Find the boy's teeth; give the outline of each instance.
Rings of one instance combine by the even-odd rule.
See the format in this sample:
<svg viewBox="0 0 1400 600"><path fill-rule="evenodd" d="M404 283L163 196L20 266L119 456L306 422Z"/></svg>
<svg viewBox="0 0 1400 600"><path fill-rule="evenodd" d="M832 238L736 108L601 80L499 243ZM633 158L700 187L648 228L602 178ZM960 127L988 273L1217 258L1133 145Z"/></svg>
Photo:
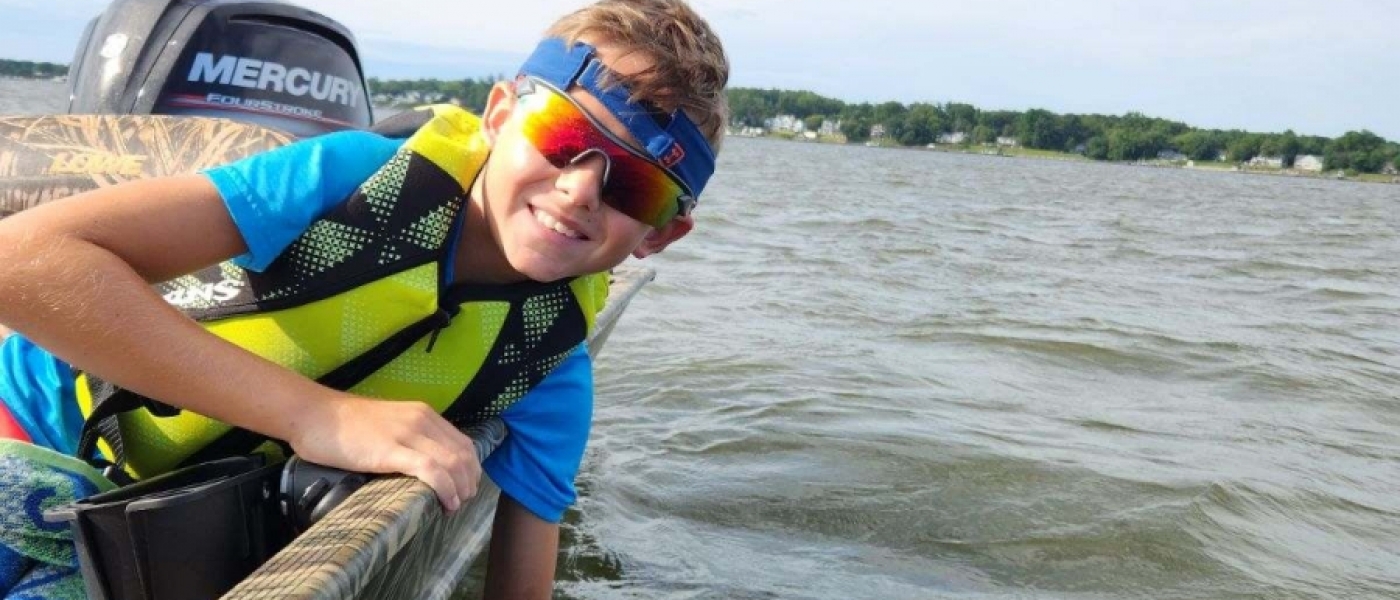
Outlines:
<svg viewBox="0 0 1400 600"><path fill-rule="evenodd" d="M582 237L580 234L570 229L543 211L536 209L535 214L537 221L546 227L568 237L577 239Z"/></svg>

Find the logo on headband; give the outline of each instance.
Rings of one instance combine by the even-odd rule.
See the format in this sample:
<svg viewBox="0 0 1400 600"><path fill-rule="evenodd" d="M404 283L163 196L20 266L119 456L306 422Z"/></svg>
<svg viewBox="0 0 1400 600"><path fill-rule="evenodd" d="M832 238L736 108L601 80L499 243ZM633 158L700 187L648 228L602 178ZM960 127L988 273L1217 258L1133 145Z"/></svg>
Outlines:
<svg viewBox="0 0 1400 600"><path fill-rule="evenodd" d="M670 168L679 163L685 158L685 151L679 142L674 142L668 150L658 159L664 167Z"/></svg>

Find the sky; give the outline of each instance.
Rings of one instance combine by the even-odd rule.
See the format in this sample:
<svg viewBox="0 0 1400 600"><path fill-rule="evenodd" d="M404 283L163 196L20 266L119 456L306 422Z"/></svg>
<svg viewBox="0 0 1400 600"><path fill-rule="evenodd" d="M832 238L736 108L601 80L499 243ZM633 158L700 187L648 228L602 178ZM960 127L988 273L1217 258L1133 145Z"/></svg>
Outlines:
<svg viewBox="0 0 1400 600"><path fill-rule="evenodd" d="M1199 127L1334 136L1363 128L1400 142L1400 3L1384 0L1058 0L985 0L952 2L941 0L690 0L718 33L732 62L731 86L808 90L847 102L966 102L984 109L1045 109L1058 113L1121 114L1134 111ZM357 36L368 76L381 78L478 77L512 73L553 20L589 0L377 0L294 0L345 24ZM84 25L106 7L106 0L0 0L0 58L69 63Z"/></svg>

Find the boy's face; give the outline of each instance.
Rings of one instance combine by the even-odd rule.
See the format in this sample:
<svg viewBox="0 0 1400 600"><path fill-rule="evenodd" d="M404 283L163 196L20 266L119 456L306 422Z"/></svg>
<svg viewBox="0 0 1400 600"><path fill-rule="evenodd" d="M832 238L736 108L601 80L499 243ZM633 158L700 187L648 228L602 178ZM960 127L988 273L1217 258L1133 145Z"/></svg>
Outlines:
<svg viewBox="0 0 1400 600"><path fill-rule="evenodd" d="M690 217L680 217L656 229L628 216L604 203L600 197L606 164L604 157L592 155L562 169L554 167L522 134L518 98L509 84L501 83L494 88L483 115L483 125L492 141L492 155L478 180L479 196L489 227L511 270L536 281L547 281L607 270L621 263L630 254L641 256L657 252L686 234L694 224ZM603 104L586 91L576 87L567 92L591 116L619 138L637 147L636 141ZM626 74L648 68L650 60L637 55L620 56L616 47L606 43L594 43L599 57L613 71Z"/></svg>

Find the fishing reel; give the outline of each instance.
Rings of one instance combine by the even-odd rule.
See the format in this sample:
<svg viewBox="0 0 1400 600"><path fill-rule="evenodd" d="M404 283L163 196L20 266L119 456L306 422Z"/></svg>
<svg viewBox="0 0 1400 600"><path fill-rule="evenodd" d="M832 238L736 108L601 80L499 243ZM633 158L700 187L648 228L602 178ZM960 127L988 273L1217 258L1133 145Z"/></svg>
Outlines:
<svg viewBox="0 0 1400 600"><path fill-rule="evenodd" d="M325 466L310 462L294 455L284 464L279 487L279 494L282 513L297 534L303 533L370 480L368 475Z"/></svg>
<svg viewBox="0 0 1400 600"><path fill-rule="evenodd" d="M293 454L283 467L279 487L279 500L282 513L295 532L299 534L307 530L371 479L371 475L315 464ZM503 421L497 417L462 430L471 438L479 459L484 460L502 443L508 431Z"/></svg>

